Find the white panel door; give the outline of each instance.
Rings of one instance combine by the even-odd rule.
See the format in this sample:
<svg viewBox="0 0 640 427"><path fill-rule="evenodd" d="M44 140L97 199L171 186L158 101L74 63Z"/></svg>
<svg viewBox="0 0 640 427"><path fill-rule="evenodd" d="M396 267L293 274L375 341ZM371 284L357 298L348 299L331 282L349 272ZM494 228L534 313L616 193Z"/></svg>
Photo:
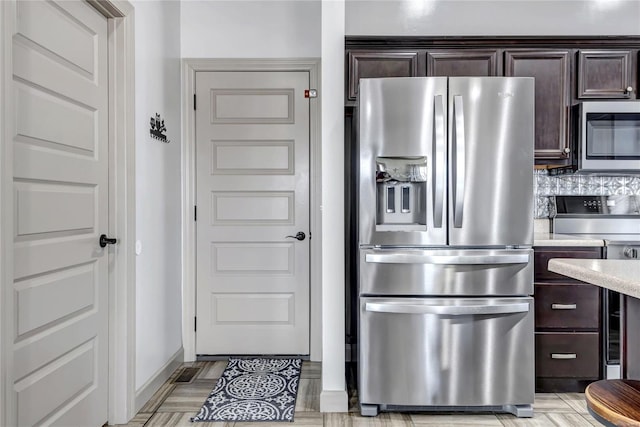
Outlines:
<svg viewBox="0 0 640 427"><path fill-rule="evenodd" d="M309 72L198 72L196 76L197 262L197 315L196 354L309 354L309 100L303 96L309 84ZM302 241L292 237L300 232L306 236Z"/></svg>
<svg viewBox="0 0 640 427"><path fill-rule="evenodd" d="M17 425L22 425L102 426L107 420L108 385L108 249L99 247L99 235L108 231L108 113L107 20L84 1L18 1L13 46L13 73L15 124L14 145L14 309L16 326L13 338L14 366L12 374L17 401Z"/></svg>

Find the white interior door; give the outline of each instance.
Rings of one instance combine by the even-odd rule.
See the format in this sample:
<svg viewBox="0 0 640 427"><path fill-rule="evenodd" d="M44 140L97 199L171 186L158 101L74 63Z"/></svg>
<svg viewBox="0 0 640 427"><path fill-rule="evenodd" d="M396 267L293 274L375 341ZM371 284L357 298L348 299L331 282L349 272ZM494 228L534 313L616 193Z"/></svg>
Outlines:
<svg viewBox="0 0 640 427"><path fill-rule="evenodd" d="M309 100L303 96L309 84L309 72L197 72L196 77L197 107L196 111L197 229L197 309L196 354L309 354ZM306 236L302 241L291 237L300 232Z"/></svg>
<svg viewBox="0 0 640 427"><path fill-rule="evenodd" d="M108 249L98 246L99 235L108 231L108 123L107 20L84 1L18 1L13 46L13 75L15 124L14 147L14 313L16 325L12 339L14 361L12 375L17 401L17 425L101 426L107 421L108 386Z"/></svg>

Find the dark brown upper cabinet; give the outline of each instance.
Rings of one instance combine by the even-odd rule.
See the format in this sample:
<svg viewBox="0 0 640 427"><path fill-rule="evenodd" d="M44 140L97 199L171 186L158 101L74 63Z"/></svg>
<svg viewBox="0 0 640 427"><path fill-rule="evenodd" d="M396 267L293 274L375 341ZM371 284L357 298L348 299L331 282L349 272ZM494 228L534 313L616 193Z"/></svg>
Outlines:
<svg viewBox="0 0 640 427"><path fill-rule="evenodd" d="M500 58L497 50L463 49L443 49L441 50L427 51L427 76L494 76L501 75Z"/></svg>
<svg viewBox="0 0 640 427"><path fill-rule="evenodd" d="M347 104L353 105L356 101L359 79L364 78L387 77L412 77L420 75L424 75L424 50L420 56L419 51L373 50L347 51L348 73L347 82ZM422 61L419 60L422 55Z"/></svg>
<svg viewBox="0 0 640 427"><path fill-rule="evenodd" d="M632 51L628 50L579 50L578 55L578 70L577 81L578 85L577 98L582 99L605 98L619 98L624 99L635 98L636 89L633 84Z"/></svg>
<svg viewBox="0 0 640 427"><path fill-rule="evenodd" d="M557 164L569 164L571 153L568 133L570 98L570 50L553 49L551 50L505 50L505 76L535 77L535 160L553 161Z"/></svg>

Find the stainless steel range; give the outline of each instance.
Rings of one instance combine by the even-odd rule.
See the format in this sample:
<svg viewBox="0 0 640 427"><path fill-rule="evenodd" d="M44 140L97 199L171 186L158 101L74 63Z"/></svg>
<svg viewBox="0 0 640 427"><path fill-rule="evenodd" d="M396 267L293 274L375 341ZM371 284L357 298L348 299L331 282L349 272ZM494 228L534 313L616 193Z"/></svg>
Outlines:
<svg viewBox="0 0 640 427"><path fill-rule="evenodd" d="M605 255L607 259L640 259L640 195L612 195L608 196L555 196L555 214L553 218L553 233L577 235L602 239L605 243ZM604 309L603 318L605 368L606 378L611 379L620 378L620 295L613 291L604 291L603 296L603 305Z"/></svg>

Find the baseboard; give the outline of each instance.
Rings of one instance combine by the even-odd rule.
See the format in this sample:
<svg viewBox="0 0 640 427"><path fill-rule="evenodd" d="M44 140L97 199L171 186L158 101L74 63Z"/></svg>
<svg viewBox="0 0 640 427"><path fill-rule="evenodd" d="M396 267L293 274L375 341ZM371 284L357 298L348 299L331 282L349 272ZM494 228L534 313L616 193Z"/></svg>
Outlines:
<svg viewBox="0 0 640 427"><path fill-rule="evenodd" d="M135 402L135 413L138 413L141 408L149 401L154 394L169 378L182 363L184 356L184 351L182 346L169 360L166 364L157 371L140 389L136 391Z"/></svg>
<svg viewBox="0 0 640 427"><path fill-rule="evenodd" d="M346 390L323 390L320 395L320 412L348 412L348 395Z"/></svg>

